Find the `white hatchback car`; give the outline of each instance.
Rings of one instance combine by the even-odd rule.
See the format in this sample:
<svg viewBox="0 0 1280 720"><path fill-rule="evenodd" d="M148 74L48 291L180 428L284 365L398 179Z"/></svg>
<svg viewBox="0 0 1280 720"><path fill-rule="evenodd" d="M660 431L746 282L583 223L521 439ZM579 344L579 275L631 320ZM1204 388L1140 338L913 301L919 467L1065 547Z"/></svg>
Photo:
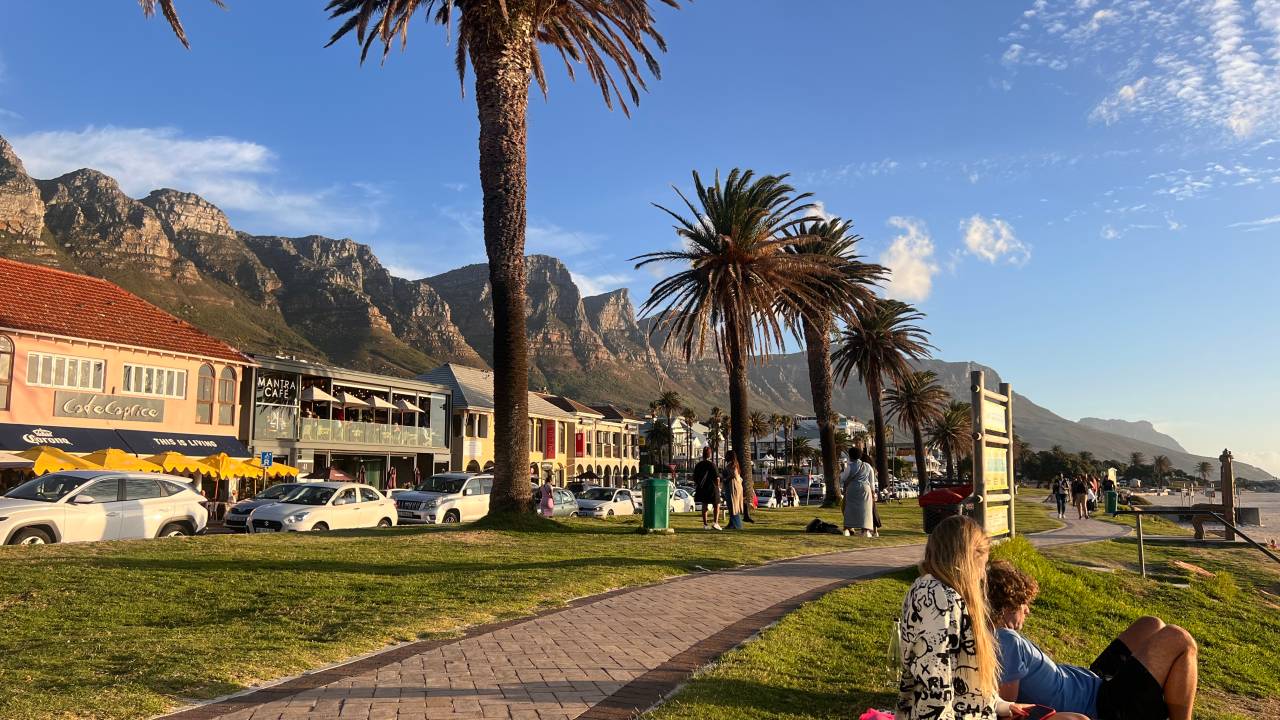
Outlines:
<svg viewBox="0 0 1280 720"><path fill-rule="evenodd" d="M6 544L36 545L49 543L185 536L204 532L209 517L203 499L184 478L146 473L125 473L99 470L54 473L35 478L11 490L0 499L0 539Z"/></svg>
<svg viewBox="0 0 1280 720"><path fill-rule="evenodd" d="M249 517L249 532L318 531L392 526L396 524L396 512L394 503L374 488L365 484L341 482L307 483L275 503L256 508Z"/></svg>
<svg viewBox="0 0 1280 720"><path fill-rule="evenodd" d="M635 514L637 506L631 490L620 488L596 487L587 490L578 496L579 517L608 517L618 515L630 515Z"/></svg>
<svg viewBox="0 0 1280 720"><path fill-rule="evenodd" d="M696 504L692 494L683 488L677 487L672 493L670 498L671 512L676 513L684 513L696 511Z"/></svg>
<svg viewBox="0 0 1280 720"><path fill-rule="evenodd" d="M438 523L452 524L477 520L488 514L493 478L491 474L474 474L462 472L451 472L437 474L419 483L412 492L399 494L395 500L400 522L407 524Z"/></svg>

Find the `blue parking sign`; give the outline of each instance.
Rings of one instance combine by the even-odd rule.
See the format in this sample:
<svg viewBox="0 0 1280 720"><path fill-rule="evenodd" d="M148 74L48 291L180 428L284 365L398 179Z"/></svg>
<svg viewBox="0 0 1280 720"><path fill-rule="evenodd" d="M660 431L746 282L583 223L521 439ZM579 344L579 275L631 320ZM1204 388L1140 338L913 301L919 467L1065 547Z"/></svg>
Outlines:
<svg viewBox="0 0 1280 720"><path fill-rule="evenodd" d="M270 468L273 464L273 453L270 451L263 451L260 455L260 463L263 468Z"/></svg>

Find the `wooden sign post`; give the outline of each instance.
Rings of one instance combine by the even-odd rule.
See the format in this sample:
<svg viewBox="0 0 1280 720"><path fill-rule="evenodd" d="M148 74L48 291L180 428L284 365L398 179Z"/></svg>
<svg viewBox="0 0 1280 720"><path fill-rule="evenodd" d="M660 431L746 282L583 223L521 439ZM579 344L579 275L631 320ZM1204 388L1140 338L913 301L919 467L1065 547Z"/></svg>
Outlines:
<svg viewBox="0 0 1280 720"><path fill-rule="evenodd" d="M967 514L982 525L989 537L1013 537L1015 533L1015 504L1016 486L1014 470L1014 428L1012 410L1013 397L1010 384L1002 382L997 393L985 388L983 371L973 371L971 375L972 409L972 422L974 443L973 464L973 495L965 510Z"/></svg>

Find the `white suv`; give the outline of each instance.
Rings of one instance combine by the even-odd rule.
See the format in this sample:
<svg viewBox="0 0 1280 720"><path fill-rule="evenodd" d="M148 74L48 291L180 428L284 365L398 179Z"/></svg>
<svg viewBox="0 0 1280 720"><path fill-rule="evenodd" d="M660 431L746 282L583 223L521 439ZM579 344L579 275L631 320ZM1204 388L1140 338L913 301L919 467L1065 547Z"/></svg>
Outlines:
<svg viewBox="0 0 1280 720"><path fill-rule="evenodd" d="M30 545L63 542L132 539L194 535L205 531L208 516L203 497L196 493L184 478L146 473L125 473L97 470L54 473L33 479L11 490L0 499L0 543Z"/></svg>
<svg viewBox="0 0 1280 720"><path fill-rule="evenodd" d="M400 522L404 524L472 522L487 515L493 480L492 474L473 474L461 472L440 473L419 483L413 491L397 494L395 500Z"/></svg>

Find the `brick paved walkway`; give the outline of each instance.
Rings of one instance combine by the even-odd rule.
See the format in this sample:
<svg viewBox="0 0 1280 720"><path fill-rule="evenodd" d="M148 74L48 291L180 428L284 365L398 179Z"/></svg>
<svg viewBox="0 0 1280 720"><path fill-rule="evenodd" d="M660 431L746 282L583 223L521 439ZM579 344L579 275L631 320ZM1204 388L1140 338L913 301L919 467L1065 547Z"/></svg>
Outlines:
<svg viewBox="0 0 1280 720"><path fill-rule="evenodd" d="M511 720L606 720L629 718L656 703L695 670L804 603L854 581L912 565L920 559L921 545L850 551L785 561L739 570L686 576L656 585L620 591L531 618L480 628L463 639L414 643L245 695L176 713L169 720L415 720L465 718L507 718ZM1093 541L1124 533L1126 529L1104 522L1073 522L1066 528L1032 538L1039 546Z"/></svg>

